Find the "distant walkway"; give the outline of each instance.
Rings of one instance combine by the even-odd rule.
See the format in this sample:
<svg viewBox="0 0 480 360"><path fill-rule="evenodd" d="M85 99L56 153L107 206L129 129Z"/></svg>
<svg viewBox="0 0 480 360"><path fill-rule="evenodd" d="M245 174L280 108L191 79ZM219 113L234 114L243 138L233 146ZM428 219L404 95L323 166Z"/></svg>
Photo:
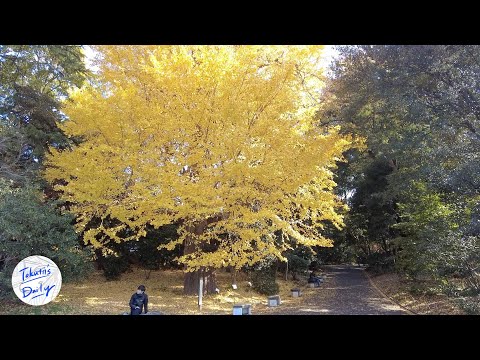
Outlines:
<svg viewBox="0 0 480 360"><path fill-rule="evenodd" d="M370 283L362 267L343 265L332 265L326 267L327 278L320 288L312 289L308 289L315 291L314 295L305 300L301 305L291 306L286 306L282 305L276 308L269 309L263 314L322 315L405 315L407 312L384 296L379 293Z"/></svg>

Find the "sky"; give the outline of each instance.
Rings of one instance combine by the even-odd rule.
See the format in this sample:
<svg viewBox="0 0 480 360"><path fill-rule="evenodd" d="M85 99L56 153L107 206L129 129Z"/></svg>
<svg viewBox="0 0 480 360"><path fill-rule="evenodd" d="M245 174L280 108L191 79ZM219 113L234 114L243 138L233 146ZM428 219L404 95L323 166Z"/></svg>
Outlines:
<svg viewBox="0 0 480 360"><path fill-rule="evenodd" d="M85 54L85 63L87 68L95 72L98 69L92 65L92 60L94 57L94 52L90 46L88 45L84 45L81 47L83 47Z"/></svg>
<svg viewBox="0 0 480 360"><path fill-rule="evenodd" d="M338 45L325 45L324 56L324 60L326 65L328 65L338 54L334 47Z"/></svg>

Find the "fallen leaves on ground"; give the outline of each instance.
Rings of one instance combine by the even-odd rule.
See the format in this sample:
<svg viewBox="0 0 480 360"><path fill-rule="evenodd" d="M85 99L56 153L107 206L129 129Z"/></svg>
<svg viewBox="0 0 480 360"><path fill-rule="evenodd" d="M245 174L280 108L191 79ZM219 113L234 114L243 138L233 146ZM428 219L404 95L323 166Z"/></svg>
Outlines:
<svg viewBox="0 0 480 360"><path fill-rule="evenodd" d="M418 314L425 315L460 315L465 314L454 302L454 301L443 294L431 294L427 295L423 294L413 295L409 290L409 283L401 278L398 274L392 273L370 276L375 285L387 295L402 306Z"/></svg>
<svg viewBox="0 0 480 360"><path fill-rule="evenodd" d="M145 284L149 298L149 311L157 311L163 314L196 315L205 314L220 314L229 315L233 313L233 304L252 304L252 314L269 312L267 301L268 296L256 293L248 284L247 274L242 274L237 277L237 290L232 289L231 274L224 271L217 271L217 285L220 290L219 294L204 296L202 310L198 309L198 297L194 295L183 295L183 272L179 270L152 271L150 277L146 280L145 271L140 269L134 269L131 271L123 274L119 280L107 281L101 271L97 271L83 282L63 284L60 292L56 299L50 303L43 306L34 307L21 303L20 300L8 303L0 309L0 314L31 314L42 315L46 314L77 315L119 315L129 311L128 304L131 296L140 284ZM277 282L280 288L279 294L283 304L288 305L303 301L305 297L295 298L291 297L291 289L301 284L305 285L306 281L297 282L278 277Z"/></svg>

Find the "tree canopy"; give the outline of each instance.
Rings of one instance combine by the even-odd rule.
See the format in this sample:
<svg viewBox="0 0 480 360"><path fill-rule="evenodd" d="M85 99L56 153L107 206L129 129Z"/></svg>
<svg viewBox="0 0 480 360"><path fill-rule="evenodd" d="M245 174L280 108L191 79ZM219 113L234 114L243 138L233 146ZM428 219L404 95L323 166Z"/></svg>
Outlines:
<svg viewBox="0 0 480 360"><path fill-rule="evenodd" d="M351 137L339 134L339 129L320 127L314 116L323 82L320 64L321 46L102 46L95 49L99 52L97 63L100 70L97 81L71 94L72 101L65 104L64 112L70 118L60 126L66 135L83 139L78 146L64 150L50 148L45 176L62 194L62 198L72 203L71 209L78 217L77 229L84 232L84 241L98 248L111 241L133 240L145 235L145 227L180 222L180 237L166 245L169 250L188 240L195 248L178 259L190 269L251 265L270 255L283 259L282 252L299 244L307 246L332 246L332 242L321 234L326 221L340 228L343 223L337 209L345 206L334 193L333 171L345 150L352 146ZM89 228L88 223L95 216L103 220L99 226ZM117 219L116 226L107 226L108 219ZM281 230L282 237L273 236Z"/></svg>
<svg viewBox="0 0 480 360"><path fill-rule="evenodd" d="M88 73L84 64L81 46L71 45L0 45L0 297L11 294L11 273L17 262L30 255L42 255L53 259L61 269L64 280L79 279L87 273L90 267L91 253L86 252L73 228L74 218L69 214L62 213L60 204L45 197L46 184L39 175L45 153L49 146L63 147L68 145L68 140L57 126L64 118L61 109L61 101L67 98L69 88L81 85Z"/></svg>
<svg viewBox="0 0 480 360"><path fill-rule="evenodd" d="M88 72L83 61L82 50L80 46L67 45L0 45L0 176L13 181L19 185L24 185L36 179L37 171L42 162L44 153L50 145L65 146L66 139L57 125L63 118L59 101L67 98L68 88L81 86Z"/></svg>
<svg viewBox="0 0 480 360"><path fill-rule="evenodd" d="M478 269L480 229L478 220L480 212L480 95L478 91L480 84L480 46L443 45L405 46L386 45L382 46L351 46L339 48L339 56L332 70L334 75L328 83L317 119L325 125L341 125L343 133L354 133L366 138L366 152L349 152L349 165L343 169L339 182L344 193L350 192L351 209L347 217L346 237L363 250L363 255L372 265L381 262L413 277L426 276L444 279L453 273L466 278L480 291Z"/></svg>

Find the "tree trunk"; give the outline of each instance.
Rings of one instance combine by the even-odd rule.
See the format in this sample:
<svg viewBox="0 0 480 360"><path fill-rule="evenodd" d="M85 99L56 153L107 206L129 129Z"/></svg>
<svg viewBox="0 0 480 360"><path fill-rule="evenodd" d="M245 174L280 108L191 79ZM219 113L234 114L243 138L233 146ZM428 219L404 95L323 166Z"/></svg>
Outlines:
<svg viewBox="0 0 480 360"><path fill-rule="evenodd" d="M203 294L214 294L217 287L216 280L216 275L214 269L207 269L204 268L200 270L192 272L185 272L184 281L184 294L189 295L198 295L199 287L199 283L200 277L203 277ZM201 221L193 227L189 229L190 232L196 235L202 234L207 225L207 221ZM185 255L195 252L195 244L193 240L187 238L184 243L184 255Z"/></svg>
<svg viewBox="0 0 480 360"><path fill-rule="evenodd" d="M388 245L386 239L382 239L382 243L384 252L388 255L389 253Z"/></svg>
<svg viewBox="0 0 480 360"><path fill-rule="evenodd" d="M215 294L216 287L216 275L214 270L207 270L203 269L203 270L185 273L184 282L184 294L189 295L197 295L199 290L199 283L200 277L203 277L203 294Z"/></svg>

